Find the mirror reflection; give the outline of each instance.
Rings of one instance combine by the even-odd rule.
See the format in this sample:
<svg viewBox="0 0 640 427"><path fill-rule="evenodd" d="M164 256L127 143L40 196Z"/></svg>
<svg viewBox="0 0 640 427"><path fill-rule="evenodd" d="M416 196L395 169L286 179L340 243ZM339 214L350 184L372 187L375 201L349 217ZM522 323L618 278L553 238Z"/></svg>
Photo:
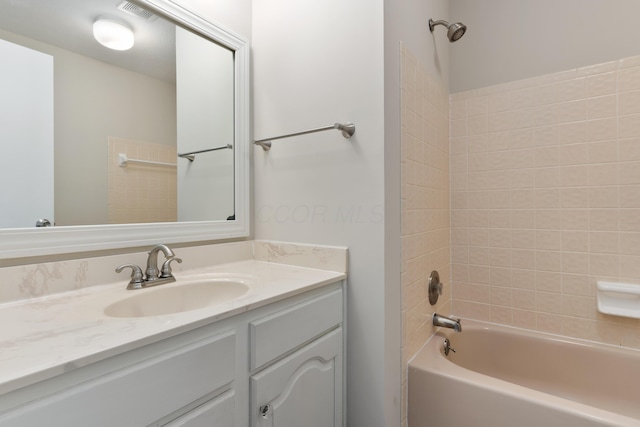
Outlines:
<svg viewBox="0 0 640 427"><path fill-rule="evenodd" d="M234 218L234 52L164 20L130 2L113 0L32 0L26 1L0 0L0 53L3 63L0 72L0 140L5 155L0 158L0 179L5 182L0 213L0 229L34 227L39 219L48 219L55 226L225 220ZM96 38L111 39L112 35L94 37L94 22L104 19L133 33L133 46L127 50L116 50L105 46ZM181 157L177 154L200 153Z"/></svg>

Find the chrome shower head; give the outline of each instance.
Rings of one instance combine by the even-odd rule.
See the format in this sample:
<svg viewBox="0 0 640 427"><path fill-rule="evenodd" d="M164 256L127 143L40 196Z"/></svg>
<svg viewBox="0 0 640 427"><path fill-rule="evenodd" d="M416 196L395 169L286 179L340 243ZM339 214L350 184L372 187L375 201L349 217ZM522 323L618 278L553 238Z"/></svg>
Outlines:
<svg viewBox="0 0 640 427"><path fill-rule="evenodd" d="M450 42L454 42L460 39L465 33L467 28L464 24L460 23L456 23L450 24L446 21L441 20L435 21L432 19L429 20L429 28L432 33L436 25L442 25L447 27L448 31L447 36Z"/></svg>
<svg viewBox="0 0 640 427"><path fill-rule="evenodd" d="M448 28L448 33L447 35L450 41L450 42L454 42L460 39L465 33L467 28L465 24L459 23L453 23L455 24L451 24Z"/></svg>

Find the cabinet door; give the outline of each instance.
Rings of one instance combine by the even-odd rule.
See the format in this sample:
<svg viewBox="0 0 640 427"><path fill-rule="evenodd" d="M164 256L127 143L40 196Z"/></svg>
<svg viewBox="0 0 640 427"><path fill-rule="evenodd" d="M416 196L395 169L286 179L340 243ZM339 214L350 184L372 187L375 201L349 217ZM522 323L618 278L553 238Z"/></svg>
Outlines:
<svg viewBox="0 0 640 427"><path fill-rule="evenodd" d="M342 329L338 328L306 346L277 363L251 377L252 413L252 427L337 427L342 425Z"/></svg>
<svg viewBox="0 0 640 427"><path fill-rule="evenodd" d="M201 405L167 424L164 424L163 427L234 427L234 391L227 391L227 392Z"/></svg>

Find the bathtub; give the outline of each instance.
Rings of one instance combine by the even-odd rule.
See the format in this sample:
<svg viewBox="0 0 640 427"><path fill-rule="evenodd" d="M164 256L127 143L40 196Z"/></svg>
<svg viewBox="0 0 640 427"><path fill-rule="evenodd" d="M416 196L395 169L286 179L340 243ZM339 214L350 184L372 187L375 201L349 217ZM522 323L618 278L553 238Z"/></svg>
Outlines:
<svg viewBox="0 0 640 427"><path fill-rule="evenodd" d="M571 339L513 328L464 320L462 333L458 333L441 328L408 364L408 427L542 427L640 426L640 351L632 350ZM443 343L445 338L449 339L454 352L445 357Z"/></svg>

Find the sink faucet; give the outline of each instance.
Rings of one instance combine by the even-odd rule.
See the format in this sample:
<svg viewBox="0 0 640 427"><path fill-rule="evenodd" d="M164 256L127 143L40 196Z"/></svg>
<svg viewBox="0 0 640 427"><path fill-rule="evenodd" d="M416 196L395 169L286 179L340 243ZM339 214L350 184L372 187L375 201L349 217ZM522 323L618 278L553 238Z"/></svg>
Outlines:
<svg viewBox="0 0 640 427"><path fill-rule="evenodd" d="M147 265L145 275L139 266L132 264L128 264L122 265L116 268L116 272L120 273L123 269L128 267L132 269L131 279L127 287L128 290L135 289L140 289L148 287L176 281L171 269L171 262L175 261L181 263L182 259L176 257L172 250L164 244L160 244L153 247L148 254ZM158 253L162 251L166 259L163 263L161 269L158 269Z"/></svg>
<svg viewBox="0 0 640 427"><path fill-rule="evenodd" d="M455 319L434 313L432 318L433 320L433 325L443 327L450 328L457 332L461 332L462 330L461 323L461 319Z"/></svg>
<svg viewBox="0 0 640 427"><path fill-rule="evenodd" d="M167 246L163 244L155 245L148 254L147 264L145 272L146 277L146 281L150 282L159 279L160 270L158 268L158 253L162 251L167 260L175 258L174 252Z"/></svg>

